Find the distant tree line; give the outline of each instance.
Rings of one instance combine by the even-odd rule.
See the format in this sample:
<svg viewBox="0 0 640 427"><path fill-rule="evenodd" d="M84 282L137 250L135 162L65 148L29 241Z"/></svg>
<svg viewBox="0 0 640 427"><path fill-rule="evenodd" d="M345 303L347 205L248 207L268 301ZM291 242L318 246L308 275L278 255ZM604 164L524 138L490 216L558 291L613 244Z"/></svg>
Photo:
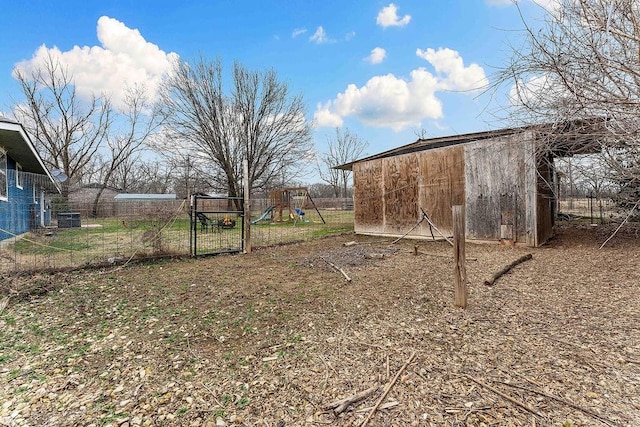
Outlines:
<svg viewBox="0 0 640 427"><path fill-rule="evenodd" d="M311 141L311 123L307 118L302 95L292 94L288 85L278 78L275 70L251 71L238 62L233 65L229 87L220 60L209 61L202 57L193 62L177 61L172 72L163 80L158 101L151 104L144 86L129 87L123 105L114 106L107 95L94 95L89 100L79 97L72 73L52 55L29 72L15 71L24 96L14 107L16 119L24 125L48 167L61 171L63 199L71 189L87 185L100 189L93 203L95 213L103 189L113 188L128 192L151 193L175 192L180 198L196 192L225 194L238 197L242 192L243 160L248 162L250 187L254 193L267 193L270 189L299 182L314 162L324 184L311 185L315 194L322 197L347 196L349 172L331 169L337 165L353 160L362 153L366 143L348 130L336 129L335 137L328 140L329 152L317 156Z"/></svg>

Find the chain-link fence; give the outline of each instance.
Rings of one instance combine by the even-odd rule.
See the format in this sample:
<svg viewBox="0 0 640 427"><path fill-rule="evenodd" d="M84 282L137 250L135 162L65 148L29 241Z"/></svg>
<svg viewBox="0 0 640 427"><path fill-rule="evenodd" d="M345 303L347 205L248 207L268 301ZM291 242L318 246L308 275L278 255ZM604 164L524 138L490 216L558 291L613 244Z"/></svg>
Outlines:
<svg viewBox="0 0 640 427"><path fill-rule="evenodd" d="M43 207L41 216L35 217L36 204L32 197L20 209L25 210L27 217L32 216L28 223L27 231L19 230L11 231L6 225L0 229L4 234L0 242L0 272L19 272L106 265L117 265L133 260L161 257L190 255L190 242L192 227L202 227L197 218L191 219L189 200L102 200L98 203L88 200L56 197L37 200ZM253 248L269 246L310 239L353 230L352 200L334 199L321 199L282 209L269 209L268 200L256 199L251 201L251 240ZM241 216L232 221L239 226L225 226L224 218L216 219L215 223L224 225L206 230L199 238L208 239L209 245L225 245L240 232ZM0 201L0 217L10 215L7 204Z"/></svg>

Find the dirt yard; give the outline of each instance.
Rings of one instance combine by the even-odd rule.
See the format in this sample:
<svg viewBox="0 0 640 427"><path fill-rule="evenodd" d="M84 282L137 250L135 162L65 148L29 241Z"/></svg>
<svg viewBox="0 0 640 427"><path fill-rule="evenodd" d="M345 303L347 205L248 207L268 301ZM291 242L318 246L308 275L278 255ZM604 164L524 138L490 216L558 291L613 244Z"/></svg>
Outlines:
<svg viewBox="0 0 640 427"><path fill-rule="evenodd" d="M538 249L466 244L470 307L464 310L453 307L452 250L446 242L419 242L419 255L414 255L414 241L391 245L389 240L349 235L257 251L249 255L224 256L195 260L175 260L103 270L1 278L0 291L12 296L5 308L0 293L0 426L315 426L319 425L370 426L640 426L640 240L633 233L615 237L605 249L597 250L608 230L587 228L560 231L552 244ZM529 252L534 256L488 287L482 282L510 262ZM342 409L330 403L367 391L367 397ZM343 269L353 279L350 283L326 261ZM365 419L381 399L370 420ZM354 239L359 244L343 246Z"/></svg>

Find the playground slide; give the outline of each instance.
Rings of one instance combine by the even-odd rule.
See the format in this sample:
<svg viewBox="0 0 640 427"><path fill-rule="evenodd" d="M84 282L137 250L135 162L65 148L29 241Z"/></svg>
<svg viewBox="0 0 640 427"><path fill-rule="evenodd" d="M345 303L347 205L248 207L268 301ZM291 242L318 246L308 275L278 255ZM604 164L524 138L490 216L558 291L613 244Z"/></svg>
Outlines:
<svg viewBox="0 0 640 427"><path fill-rule="evenodd" d="M261 216L251 222L251 224L255 224L259 222L260 221L267 219L268 216L269 218L271 213L275 208L275 206L271 206L267 207Z"/></svg>

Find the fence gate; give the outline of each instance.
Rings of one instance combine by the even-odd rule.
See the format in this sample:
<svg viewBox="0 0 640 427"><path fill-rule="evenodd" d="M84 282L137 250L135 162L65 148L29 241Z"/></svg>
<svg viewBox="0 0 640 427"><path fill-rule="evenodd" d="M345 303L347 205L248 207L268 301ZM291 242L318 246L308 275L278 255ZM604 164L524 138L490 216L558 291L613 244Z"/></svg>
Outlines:
<svg viewBox="0 0 640 427"><path fill-rule="evenodd" d="M195 194L191 196L189 213L190 217L190 256L195 256L243 252L244 246L243 197L218 197L199 194Z"/></svg>

